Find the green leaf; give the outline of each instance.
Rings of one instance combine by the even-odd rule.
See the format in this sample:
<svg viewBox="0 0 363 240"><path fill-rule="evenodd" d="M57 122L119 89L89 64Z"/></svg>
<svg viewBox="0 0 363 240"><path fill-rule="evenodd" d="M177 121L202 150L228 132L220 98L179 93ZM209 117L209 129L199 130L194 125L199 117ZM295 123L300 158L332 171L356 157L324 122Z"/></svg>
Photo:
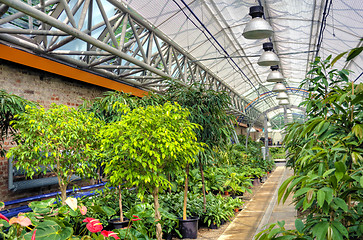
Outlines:
<svg viewBox="0 0 363 240"><path fill-rule="evenodd" d="M358 139L362 139L363 137L363 131L362 124L357 124L353 126L352 131Z"/></svg>
<svg viewBox="0 0 363 240"><path fill-rule="evenodd" d="M363 51L363 47L357 47L359 48L355 48L350 51L347 57L347 60L345 61L349 61L351 60L357 56Z"/></svg>
<svg viewBox="0 0 363 240"><path fill-rule="evenodd" d="M345 173L336 171L335 173L335 177L336 177L338 183L342 178L343 178L344 174Z"/></svg>
<svg viewBox="0 0 363 240"><path fill-rule="evenodd" d="M334 58L331 63L331 66L333 66L338 60L344 56L347 52L342 52L344 53L341 53Z"/></svg>
<svg viewBox="0 0 363 240"><path fill-rule="evenodd" d="M333 198L333 189L331 188L325 187L321 189L325 191L325 200L326 200L328 204L330 204Z"/></svg>
<svg viewBox="0 0 363 240"><path fill-rule="evenodd" d="M294 198L298 197L306 193L311 190L314 190L314 188L302 188L298 190L297 190L295 194L294 193Z"/></svg>
<svg viewBox="0 0 363 240"><path fill-rule="evenodd" d="M325 177L330 175L331 173L335 171L335 168L331 169L330 169L326 171L323 175L323 178L325 178Z"/></svg>
<svg viewBox="0 0 363 240"><path fill-rule="evenodd" d="M363 176L361 176L360 179L360 184L362 188L363 186Z"/></svg>
<svg viewBox="0 0 363 240"><path fill-rule="evenodd" d="M336 176L338 182L342 179L346 172L346 168L345 164L341 161L337 162L334 163L334 164L336 168L335 176Z"/></svg>
<svg viewBox="0 0 363 240"><path fill-rule="evenodd" d="M346 212L348 211L348 207L346 203L343 199L337 197L333 199L333 202L340 208L344 211Z"/></svg>
<svg viewBox="0 0 363 240"><path fill-rule="evenodd" d="M323 189L319 189L317 193L317 201L320 207L322 207L324 205L325 197L325 193Z"/></svg>
<svg viewBox="0 0 363 240"><path fill-rule="evenodd" d="M303 233L304 225L303 221L301 219L297 218L295 221L295 226L297 230L299 233Z"/></svg>
<svg viewBox="0 0 363 240"><path fill-rule="evenodd" d="M348 234L349 236L349 234L347 230L343 224L338 221L333 221L332 224L339 232L347 238L349 238Z"/></svg>
<svg viewBox="0 0 363 240"><path fill-rule="evenodd" d="M325 239L328 230L329 224L328 222L321 222L317 224L312 228L313 235L317 237L315 238L318 240L326 240L326 237Z"/></svg>
<svg viewBox="0 0 363 240"><path fill-rule="evenodd" d="M104 213L109 217L110 217L116 214L116 211L113 209L107 206L103 206L101 207Z"/></svg>
<svg viewBox="0 0 363 240"><path fill-rule="evenodd" d="M70 227L62 228L55 222L51 220L44 220L46 221L40 223L36 228L37 230L36 235L36 239L39 240L60 240L67 239L71 237L73 233L73 229ZM24 238L26 240L30 240L33 232L30 232L26 234L25 233Z"/></svg>

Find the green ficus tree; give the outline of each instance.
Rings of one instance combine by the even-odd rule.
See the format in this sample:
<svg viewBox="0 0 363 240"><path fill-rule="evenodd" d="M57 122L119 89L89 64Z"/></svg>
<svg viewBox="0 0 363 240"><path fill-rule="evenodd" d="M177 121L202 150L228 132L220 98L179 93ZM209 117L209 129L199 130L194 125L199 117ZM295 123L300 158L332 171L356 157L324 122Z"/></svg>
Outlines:
<svg viewBox="0 0 363 240"><path fill-rule="evenodd" d="M290 153L289 165L293 166L295 175L283 182L279 190L279 201L285 202L289 194L293 194L296 208L305 213L305 221L296 220L295 225L297 230L289 231L283 228L283 223L279 223L260 233L258 239L278 239L278 234L282 234L287 239L315 239L319 240L326 239L360 239L363 234L363 205L362 201L363 191L363 84L355 84L349 81L348 71L344 70L339 71L332 68L331 57L323 61L317 58L314 63L308 79L310 86L309 100L304 102L309 118L304 124L293 124L289 126L285 140L286 146Z"/></svg>
<svg viewBox="0 0 363 240"><path fill-rule="evenodd" d="M7 157L14 157L16 167L23 169L28 177L32 177L36 174L42 172L45 174L49 171L57 176L61 194L62 203L64 204L66 199L66 190L68 185L71 181L74 174L80 177L91 177L97 167L96 154L99 142L96 137L99 130L103 124L101 121L85 111L61 105L52 104L49 109L26 106L26 112L17 115L13 127L17 132L16 139L19 145L9 150Z"/></svg>
<svg viewBox="0 0 363 240"><path fill-rule="evenodd" d="M183 109L180 105L168 103L160 105L135 108L131 111L126 104L122 110L125 114L120 121L114 122L107 125L101 130L100 135L102 138L101 152L109 161L105 163L105 172L108 176L111 184L117 186L124 184L124 187L130 187L137 186L138 196L142 198L146 191L151 193L154 199L157 239L161 239L162 235L162 231L160 223L160 217L158 196L160 191L168 189L171 185L167 177L168 173L183 169L193 162L195 156L202 148L202 144L198 143L194 130L200 127L196 124L192 123L188 120L189 112L187 109Z"/></svg>

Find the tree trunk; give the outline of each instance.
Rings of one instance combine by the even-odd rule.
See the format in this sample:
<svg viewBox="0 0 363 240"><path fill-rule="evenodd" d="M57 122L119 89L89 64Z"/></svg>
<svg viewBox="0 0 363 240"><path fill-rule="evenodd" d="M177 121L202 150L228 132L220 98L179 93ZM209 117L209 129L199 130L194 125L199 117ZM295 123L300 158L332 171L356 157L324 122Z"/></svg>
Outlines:
<svg viewBox="0 0 363 240"><path fill-rule="evenodd" d="M120 222L123 222L124 220L123 216L122 203L122 192L121 185L118 186L119 190L119 202L120 218Z"/></svg>
<svg viewBox="0 0 363 240"><path fill-rule="evenodd" d="M189 164L187 164L186 169L185 186L184 190L184 194L183 211L183 220L187 220L186 212L187 204L187 200L188 186L188 182L189 168Z"/></svg>
<svg viewBox="0 0 363 240"><path fill-rule="evenodd" d="M67 186L62 179L58 178L60 189L61 193L61 197L62 205L65 205L65 203L67 196L66 189L67 191Z"/></svg>
<svg viewBox="0 0 363 240"><path fill-rule="evenodd" d="M157 222L156 227L156 234L157 240L162 240L162 228L160 223L158 222L161 220L161 216L159 210L158 211L159 206L158 197L158 191L159 191L158 187L154 187L153 192L152 194L154 199L155 217L155 221Z"/></svg>
<svg viewBox="0 0 363 240"><path fill-rule="evenodd" d="M171 176L169 172L168 177L169 184L171 181ZM170 195L171 193L171 185L168 190L169 192Z"/></svg>
<svg viewBox="0 0 363 240"><path fill-rule="evenodd" d="M206 198L205 183L204 172L202 163L199 163L200 167L200 171L202 180L202 184L203 200L203 207L205 213L206 211Z"/></svg>

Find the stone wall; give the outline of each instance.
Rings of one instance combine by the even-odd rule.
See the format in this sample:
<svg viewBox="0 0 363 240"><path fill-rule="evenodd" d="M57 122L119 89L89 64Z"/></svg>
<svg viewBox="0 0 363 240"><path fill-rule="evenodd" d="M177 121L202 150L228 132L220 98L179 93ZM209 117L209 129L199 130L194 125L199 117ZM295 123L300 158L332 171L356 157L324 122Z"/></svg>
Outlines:
<svg viewBox="0 0 363 240"><path fill-rule="evenodd" d="M4 89L9 93L15 94L29 100L38 102L45 107L49 107L51 103L63 104L74 107L79 106L84 101L81 99L93 99L109 89L103 88L71 79L13 63L4 60L0 60L0 89ZM27 197L33 195L37 195L55 191L58 191L57 185L27 190L19 192L13 192L8 190L8 160L0 157L0 201L7 201ZM5 141L5 148L11 148L11 141Z"/></svg>

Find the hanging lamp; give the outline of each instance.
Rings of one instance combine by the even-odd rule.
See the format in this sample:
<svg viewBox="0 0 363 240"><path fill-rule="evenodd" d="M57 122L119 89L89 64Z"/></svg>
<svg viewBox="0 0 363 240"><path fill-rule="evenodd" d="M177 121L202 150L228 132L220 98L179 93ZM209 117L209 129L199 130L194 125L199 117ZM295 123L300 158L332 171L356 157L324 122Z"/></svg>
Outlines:
<svg viewBox="0 0 363 240"><path fill-rule="evenodd" d="M284 99L288 99L288 96L286 92L284 90L283 92L279 92L277 96L276 95L276 99L280 100Z"/></svg>
<svg viewBox="0 0 363 240"><path fill-rule="evenodd" d="M287 90L284 84L279 82L277 83L276 83L272 90L274 92L285 92Z"/></svg>
<svg viewBox="0 0 363 240"><path fill-rule="evenodd" d="M259 39L268 38L273 35L272 34L273 32L272 28L266 20L262 18L263 14L263 7L261 6L252 6L254 7L250 7L250 11L249 14L252 18L250 22L248 22L242 34L246 39Z"/></svg>
<svg viewBox="0 0 363 240"><path fill-rule="evenodd" d="M270 67L272 71L271 71L267 77L267 82L282 82L284 79L283 75L278 71L279 67L280 66L276 65Z"/></svg>
<svg viewBox="0 0 363 240"><path fill-rule="evenodd" d="M289 100L287 99L283 99L279 101L279 105L289 105Z"/></svg>
<svg viewBox="0 0 363 240"><path fill-rule="evenodd" d="M264 51L258 60L258 65L263 66L270 66L277 65L281 62L280 61L277 55L272 51L273 49L273 43L271 42L265 42L267 43L263 43L263 47Z"/></svg>

